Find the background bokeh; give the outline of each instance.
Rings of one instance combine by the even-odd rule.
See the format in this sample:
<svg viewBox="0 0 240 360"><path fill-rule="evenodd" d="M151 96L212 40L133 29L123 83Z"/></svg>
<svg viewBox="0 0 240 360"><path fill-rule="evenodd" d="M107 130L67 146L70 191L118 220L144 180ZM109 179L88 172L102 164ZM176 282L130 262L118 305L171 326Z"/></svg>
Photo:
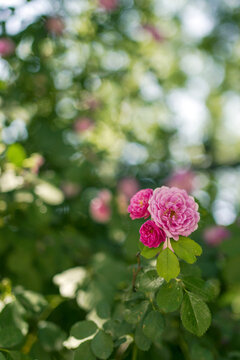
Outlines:
<svg viewBox="0 0 240 360"><path fill-rule="evenodd" d="M214 278L218 282L220 294L212 305L213 325L203 339L192 340L189 350L178 344L173 330L164 340L160 348L153 347L147 352L140 351L138 359L240 359L240 268L239 210L240 198L240 5L238 0L205 1L131 0L0 0L0 161L1 165L0 182L0 308L0 339L4 332L7 305L19 303L25 308L24 326L18 325L21 336L12 344L0 340L0 347L13 349L5 355L15 359L72 359L72 350L77 345L68 339L69 329L78 319L96 319L96 307L103 302L108 303L113 312L120 291L131 284L132 270L138 248L139 221L130 221L127 211L129 200L138 189L166 185L184 188L195 197L200 206L201 220L199 228L193 236L204 249L198 264L205 279ZM120 359L131 359L131 343ZM46 300L52 310L41 318ZM56 341L48 341L50 332L55 334ZM169 322L170 329L175 326Z"/></svg>

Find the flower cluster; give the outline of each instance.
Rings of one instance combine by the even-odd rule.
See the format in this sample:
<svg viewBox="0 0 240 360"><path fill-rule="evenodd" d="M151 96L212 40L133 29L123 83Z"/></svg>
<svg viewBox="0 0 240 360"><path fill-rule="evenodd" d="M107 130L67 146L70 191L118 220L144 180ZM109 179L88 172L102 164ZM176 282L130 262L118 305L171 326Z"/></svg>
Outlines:
<svg viewBox="0 0 240 360"><path fill-rule="evenodd" d="M197 229L200 216L198 210L198 204L195 202L193 197L188 195L186 191L175 187L170 187L163 186L154 190L150 189L145 189L138 192L131 198L128 210L132 219L147 218L151 215L151 220L149 220L142 225L140 229L140 240L145 246L152 247L157 247L168 238L173 238L174 240L178 240L180 236L188 236Z"/></svg>

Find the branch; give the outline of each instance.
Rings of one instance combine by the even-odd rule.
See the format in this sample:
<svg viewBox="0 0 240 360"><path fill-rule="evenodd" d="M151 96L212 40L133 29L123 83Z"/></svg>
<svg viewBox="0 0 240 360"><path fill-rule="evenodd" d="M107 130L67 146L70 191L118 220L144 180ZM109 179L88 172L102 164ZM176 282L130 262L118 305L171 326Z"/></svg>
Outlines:
<svg viewBox="0 0 240 360"><path fill-rule="evenodd" d="M140 252L139 252L136 254L138 266L136 271L134 267L133 272L132 288L132 291L135 292L137 291L136 286L136 280L137 276L141 269L141 262L140 257Z"/></svg>

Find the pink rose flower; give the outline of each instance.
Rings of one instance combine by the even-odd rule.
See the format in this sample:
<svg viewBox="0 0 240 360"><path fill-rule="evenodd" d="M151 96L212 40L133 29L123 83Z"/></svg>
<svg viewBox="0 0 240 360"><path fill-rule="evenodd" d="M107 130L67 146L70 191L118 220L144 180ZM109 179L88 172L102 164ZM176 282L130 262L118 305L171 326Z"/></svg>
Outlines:
<svg viewBox="0 0 240 360"><path fill-rule="evenodd" d="M116 9L118 5L118 0L99 0L99 6L105 10L108 11L112 11Z"/></svg>
<svg viewBox="0 0 240 360"><path fill-rule="evenodd" d="M107 189L102 189L98 194L98 198L99 198L107 204L108 202L109 204L112 198L112 193Z"/></svg>
<svg viewBox="0 0 240 360"><path fill-rule="evenodd" d="M139 189L139 184L137 180L135 178L131 177L127 177L119 180L117 188L119 193L125 195L129 200Z"/></svg>
<svg viewBox="0 0 240 360"><path fill-rule="evenodd" d="M204 231L203 236L206 243L211 246L217 246L222 243L222 241L230 237L231 235L230 231L225 228L222 226L211 226L213 227L206 228Z"/></svg>
<svg viewBox="0 0 240 360"><path fill-rule="evenodd" d="M90 212L92 219L99 223L106 223L110 220L111 216L111 209L109 205L103 201L103 199L97 197L93 199L92 199L90 203Z"/></svg>
<svg viewBox="0 0 240 360"><path fill-rule="evenodd" d="M159 246L160 244L166 240L166 236L165 232L156 225L153 220L147 220L141 227L139 232L140 234L140 241L146 246L150 248L155 248Z"/></svg>
<svg viewBox="0 0 240 360"><path fill-rule="evenodd" d="M13 53L15 49L15 45L13 41L11 39L5 38L0 38L0 55L3 56L9 56Z"/></svg>
<svg viewBox="0 0 240 360"><path fill-rule="evenodd" d="M49 32L57 36L61 36L63 33L65 26L64 22L63 21L60 17L50 17L52 18L48 18L45 25L48 32Z"/></svg>
<svg viewBox="0 0 240 360"><path fill-rule="evenodd" d="M128 207L128 211L132 220L140 218L146 218L150 216L150 214L148 210L149 200L153 194L153 190L151 189L144 189L139 191L132 197L130 201L130 205Z"/></svg>
<svg viewBox="0 0 240 360"><path fill-rule="evenodd" d="M189 194L190 193L194 190L194 185L195 175L192 171L188 170L181 170L174 172L170 177L167 182L167 185L170 187L178 187L178 188L186 190Z"/></svg>
<svg viewBox="0 0 240 360"><path fill-rule="evenodd" d="M74 128L75 132L79 133L83 133L87 131L89 131L93 129L95 125L93 120L89 118L85 117L81 117L83 118L78 118L74 124Z"/></svg>
<svg viewBox="0 0 240 360"><path fill-rule="evenodd" d="M189 196L185 190L179 189L175 187L169 188L165 186L160 187L162 188L156 188L153 193L153 195L150 200L148 209L154 222L165 231L167 237L172 238L175 240L179 240L179 235L188 236L197 229L200 218L198 211L198 204L195 202L193 197Z"/></svg>

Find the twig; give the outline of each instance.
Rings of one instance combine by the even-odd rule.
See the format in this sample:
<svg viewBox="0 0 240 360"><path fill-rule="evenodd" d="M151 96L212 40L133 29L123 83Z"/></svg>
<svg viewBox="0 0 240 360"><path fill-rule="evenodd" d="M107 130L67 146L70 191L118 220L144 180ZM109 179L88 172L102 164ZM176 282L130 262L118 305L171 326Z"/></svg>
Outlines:
<svg viewBox="0 0 240 360"><path fill-rule="evenodd" d="M133 269L133 273L132 288L133 292L136 292L137 291L136 286L136 280L137 276L141 269L141 263L140 256L140 252L139 252L136 254L137 260L138 265L137 270Z"/></svg>

